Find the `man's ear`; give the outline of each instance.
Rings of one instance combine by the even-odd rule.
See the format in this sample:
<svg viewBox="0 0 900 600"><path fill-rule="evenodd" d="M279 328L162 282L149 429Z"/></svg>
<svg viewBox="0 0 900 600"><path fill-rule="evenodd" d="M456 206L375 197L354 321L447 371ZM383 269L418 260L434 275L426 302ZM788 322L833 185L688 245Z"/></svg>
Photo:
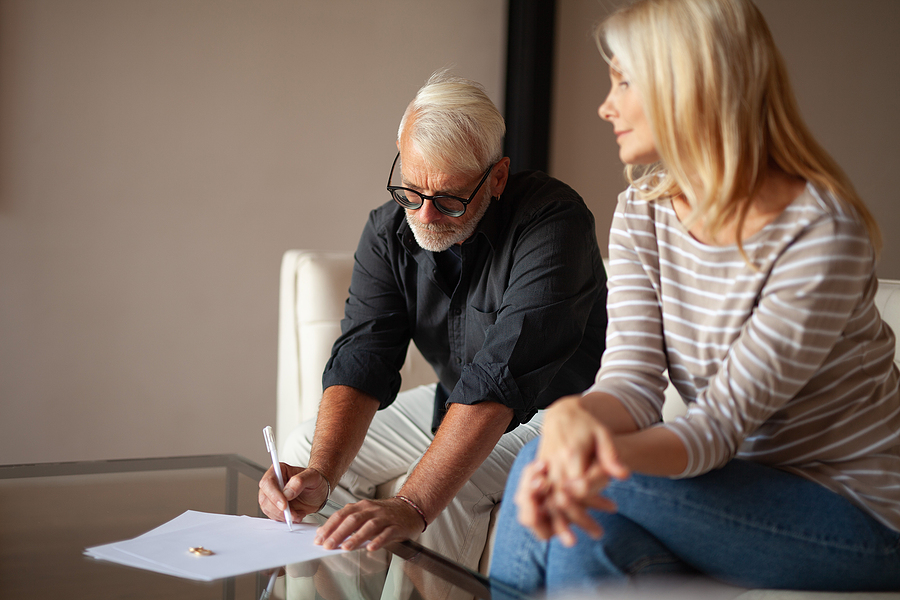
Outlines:
<svg viewBox="0 0 900 600"><path fill-rule="evenodd" d="M500 197L504 190L508 180L509 174L510 160L507 156L498 161L496 164L490 176L491 190L491 196Z"/></svg>

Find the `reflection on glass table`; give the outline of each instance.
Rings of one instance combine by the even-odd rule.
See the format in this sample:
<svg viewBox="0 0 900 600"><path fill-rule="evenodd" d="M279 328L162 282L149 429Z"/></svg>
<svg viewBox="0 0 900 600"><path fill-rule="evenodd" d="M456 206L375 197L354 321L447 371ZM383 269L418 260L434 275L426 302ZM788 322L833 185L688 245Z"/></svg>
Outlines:
<svg viewBox="0 0 900 600"><path fill-rule="evenodd" d="M279 595L292 600L305 600L314 598L351 600L423 600L453 598L473 598L489 600L516 600L524 597L491 582L481 574L468 569L413 541L404 541L390 544L385 549L373 552L359 550L288 566L279 572L279 584L275 588ZM306 522L321 523L341 506L329 500L321 513L307 517Z"/></svg>
<svg viewBox="0 0 900 600"><path fill-rule="evenodd" d="M272 582L271 598L314 599L414 599L445 598L449 589L463 597L502 600L521 598L493 585L483 577L411 541L396 543L379 552L358 551L288 566L275 572L256 573L210 583L187 580L84 557L85 548L134 538L190 510L261 517L257 502L257 484L265 468L234 454L201 456L75 462L26 465L0 465L0 599L65 597L69 600L113 598L146 599L259 599ZM339 506L331 504L310 520L320 523Z"/></svg>
<svg viewBox="0 0 900 600"><path fill-rule="evenodd" d="M216 513L261 516L257 503L258 481L266 469L235 454L12 465L0 465L0 598L7 600L43 598L92 599L114 598L145 599L258 599L269 577L255 574L208 583L181 579L88 558L82 554L89 547L134 538L190 510Z"/></svg>

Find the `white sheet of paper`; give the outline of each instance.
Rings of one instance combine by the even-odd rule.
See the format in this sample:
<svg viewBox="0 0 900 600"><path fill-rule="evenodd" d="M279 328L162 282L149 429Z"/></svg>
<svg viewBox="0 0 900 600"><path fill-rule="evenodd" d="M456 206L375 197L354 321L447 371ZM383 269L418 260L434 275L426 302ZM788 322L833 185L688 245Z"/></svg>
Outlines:
<svg viewBox="0 0 900 600"><path fill-rule="evenodd" d="M175 519L134 539L90 548L85 551L89 556L131 566L191 579L209 581L310 560L342 552L342 550L327 550L312 543L317 525L304 523L294 524L294 530L290 532L285 524L268 519L187 511ZM215 553L210 556L198 556L190 552L188 548L202 546Z"/></svg>
<svg viewBox="0 0 900 600"><path fill-rule="evenodd" d="M94 558L106 560L129 566L176 576L185 577L183 573L174 571L162 565L150 562L119 550L118 542L86 549L85 554ZM160 533L175 531L207 522L216 522L221 515L188 511L178 517L134 539L140 539Z"/></svg>

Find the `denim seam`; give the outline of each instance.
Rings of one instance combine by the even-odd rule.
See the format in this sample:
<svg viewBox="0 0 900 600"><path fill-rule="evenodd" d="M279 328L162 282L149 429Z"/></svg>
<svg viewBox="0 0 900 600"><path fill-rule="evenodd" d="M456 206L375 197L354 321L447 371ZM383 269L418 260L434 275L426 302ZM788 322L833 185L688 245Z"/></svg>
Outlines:
<svg viewBox="0 0 900 600"><path fill-rule="evenodd" d="M671 555L656 555L654 556L645 556L627 566L626 571L626 576L634 576L640 574L640 572L647 568L655 565L668 564L674 564L677 562L673 560Z"/></svg>

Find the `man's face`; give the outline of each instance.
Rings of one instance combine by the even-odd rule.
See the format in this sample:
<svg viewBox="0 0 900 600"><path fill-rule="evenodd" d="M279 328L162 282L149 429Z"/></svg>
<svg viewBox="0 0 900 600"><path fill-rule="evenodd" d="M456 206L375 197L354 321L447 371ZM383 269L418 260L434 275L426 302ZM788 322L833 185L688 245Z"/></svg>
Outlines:
<svg viewBox="0 0 900 600"><path fill-rule="evenodd" d="M491 177L489 177L476 196L467 207L466 213L459 217L450 217L438 211L431 200L426 200L421 208L416 210L406 209L406 217L417 242L423 249L435 252L441 252L468 239L473 234L490 203L491 189ZM468 198L481 180L483 173L469 174L451 174L428 169L421 155L415 148L413 143L402 144L400 152L402 185L430 196L445 194Z"/></svg>

